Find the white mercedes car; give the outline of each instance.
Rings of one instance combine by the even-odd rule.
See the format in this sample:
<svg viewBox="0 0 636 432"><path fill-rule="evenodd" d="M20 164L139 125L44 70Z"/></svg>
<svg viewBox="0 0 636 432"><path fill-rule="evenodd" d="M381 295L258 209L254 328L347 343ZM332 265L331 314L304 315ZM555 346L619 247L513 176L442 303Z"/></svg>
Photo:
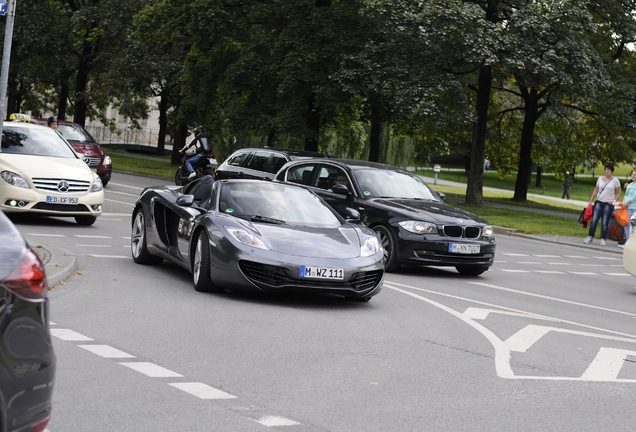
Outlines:
<svg viewBox="0 0 636 432"><path fill-rule="evenodd" d="M12 122L4 121L3 126L0 160L0 209L6 213L26 212L52 216L74 217L79 225L92 225L101 213L104 200L103 184L100 179L89 167L62 136L51 128L26 122Z"/></svg>

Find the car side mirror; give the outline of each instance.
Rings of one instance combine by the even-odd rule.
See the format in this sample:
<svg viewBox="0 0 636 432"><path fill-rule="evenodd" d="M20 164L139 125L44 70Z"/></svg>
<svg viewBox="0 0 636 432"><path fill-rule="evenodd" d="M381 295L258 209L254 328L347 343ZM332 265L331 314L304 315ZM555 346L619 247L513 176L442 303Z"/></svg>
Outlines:
<svg viewBox="0 0 636 432"><path fill-rule="evenodd" d="M346 206L345 211L345 219L349 222L359 222L361 217L360 212L357 210Z"/></svg>
<svg viewBox="0 0 636 432"><path fill-rule="evenodd" d="M446 199L446 195L442 192L436 192L439 198L440 198L444 203Z"/></svg>
<svg viewBox="0 0 636 432"><path fill-rule="evenodd" d="M177 206L186 207L192 207L194 203L194 195L188 194L184 195L182 195L177 198L175 202Z"/></svg>
<svg viewBox="0 0 636 432"><path fill-rule="evenodd" d="M334 194L335 193L342 195L348 195L350 192L346 185L340 184L336 184L332 186L331 190Z"/></svg>

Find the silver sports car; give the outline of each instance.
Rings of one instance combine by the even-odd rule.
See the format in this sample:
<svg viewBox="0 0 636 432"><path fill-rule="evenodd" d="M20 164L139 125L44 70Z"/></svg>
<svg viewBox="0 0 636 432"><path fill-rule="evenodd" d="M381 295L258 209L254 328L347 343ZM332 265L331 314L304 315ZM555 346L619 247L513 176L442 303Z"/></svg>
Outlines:
<svg viewBox="0 0 636 432"><path fill-rule="evenodd" d="M338 294L350 299L367 301L381 290L384 276L383 251L373 230L357 224L351 224L340 216L319 197L312 192L299 186L258 180L221 180L214 182L210 176L205 176L183 187L167 186L146 188L137 200L133 213L131 242L133 259L140 264L159 264L165 259L191 271L196 291L216 291L224 288L268 292L296 291ZM348 219L355 220L360 216L356 210L351 209L347 213Z"/></svg>

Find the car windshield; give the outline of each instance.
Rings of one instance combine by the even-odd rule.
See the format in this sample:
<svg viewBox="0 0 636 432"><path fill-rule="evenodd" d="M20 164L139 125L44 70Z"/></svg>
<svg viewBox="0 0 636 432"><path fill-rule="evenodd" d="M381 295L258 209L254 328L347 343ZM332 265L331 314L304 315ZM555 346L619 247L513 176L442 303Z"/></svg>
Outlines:
<svg viewBox="0 0 636 432"><path fill-rule="evenodd" d="M380 169L360 169L354 171L354 175L361 190L363 196L369 198L397 198L416 199L440 201L434 192L419 178L411 174L397 171Z"/></svg>
<svg viewBox="0 0 636 432"><path fill-rule="evenodd" d="M63 136L66 140L74 142L84 143L91 144L95 144L96 142L93 138L83 127L79 125L67 124L58 124L58 130Z"/></svg>
<svg viewBox="0 0 636 432"><path fill-rule="evenodd" d="M77 158L71 147L53 130L47 127L40 126L26 127L16 127L5 123L3 127L2 138L2 153L15 154L72 158Z"/></svg>
<svg viewBox="0 0 636 432"><path fill-rule="evenodd" d="M265 182L229 182L223 185L219 201L219 211L255 222L329 228L335 228L340 226L341 222L328 206L315 195L308 190L295 186Z"/></svg>

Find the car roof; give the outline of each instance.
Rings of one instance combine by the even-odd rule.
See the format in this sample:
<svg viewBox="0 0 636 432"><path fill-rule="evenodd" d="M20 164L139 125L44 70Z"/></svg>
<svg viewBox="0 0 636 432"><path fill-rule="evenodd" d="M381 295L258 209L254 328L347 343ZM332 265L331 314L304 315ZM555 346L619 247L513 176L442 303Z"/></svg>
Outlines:
<svg viewBox="0 0 636 432"><path fill-rule="evenodd" d="M339 158L325 158L324 162L331 163L335 165L339 165L343 166L348 167L352 170L372 168L373 169L409 172L403 168L398 167L382 163L377 162L353 159ZM289 162L288 165L295 164L294 162Z"/></svg>
<svg viewBox="0 0 636 432"><path fill-rule="evenodd" d="M235 150L233 154L237 152L244 151L266 151L284 153L290 156L305 157L328 157L325 153L311 151L300 149L279 148L275 147L261 147L263 148L255 147L250 147L248 148L243 148Z"/></svg>

